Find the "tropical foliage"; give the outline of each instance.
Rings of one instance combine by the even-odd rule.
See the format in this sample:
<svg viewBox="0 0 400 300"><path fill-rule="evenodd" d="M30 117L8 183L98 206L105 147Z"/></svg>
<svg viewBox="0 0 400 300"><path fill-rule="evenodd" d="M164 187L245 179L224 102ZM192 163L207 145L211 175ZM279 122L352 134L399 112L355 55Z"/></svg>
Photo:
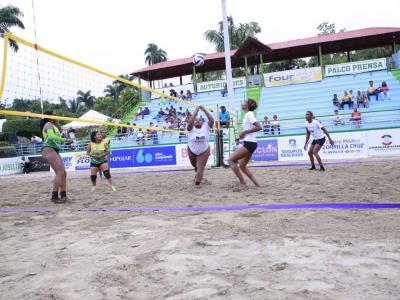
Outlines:
<svg viewBox="0 0 400 300"><path fill-rule="evenodd" d="M144 53L145 57L145 61L150 67L150 65L165 61L167 60L167 55L166 51L158 47L158 45L154 43L149 43Z"/></svg>
<svg viewBox="0 0 400 300"><path fill-rule="evenodd" d="M7 6L0 8L0 35L3 39L5 33L7 32L11 32L10 28L15 27L22 29L26 29L21 19L19 18L23 17L23 13L18 7L11 5L7 5ZM17 50L18 52L18 45L15 41L11 40L9 40L10 47L16 52Z"/></svg>

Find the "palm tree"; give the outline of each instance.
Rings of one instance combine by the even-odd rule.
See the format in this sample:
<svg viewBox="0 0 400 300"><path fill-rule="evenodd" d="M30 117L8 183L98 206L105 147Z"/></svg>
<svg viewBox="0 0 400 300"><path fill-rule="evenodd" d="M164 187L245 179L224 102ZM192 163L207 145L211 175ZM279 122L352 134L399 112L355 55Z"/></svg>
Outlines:
<svg viewBox="0 0 400 300"><path fill-rule="evenodd" d="M114 84L107 85L104 91L106 96L109 97L113 97L116 103L120 102L119 101L120 92L122 91L121 89L121 85L120 85L113 83Z"/></svg>
<svg viewBox="0 0 400 300"><path fill-rule="evenodd" d="M145 51L145 61L149 66L160 62L168 60L167 59L167 52L160 48L154 43L149 43Z"/></svg>
<svg viewBox="0 0 400 300"><path fill-rule="evenodd" d="M228 16L228 29L230 41L230 49L238 49L248 37L255 37L257 33L261 33L261 28L257 22L243 23L239 23L238 27L234 22L232 16ZM216 45L216 51L220 52L224 51L223 21L218 23L218 30L207 30L204 34L206 40Z"/></svg>
<svg viewBox="0 0 400 300"><path fill-rule="evenodd" d="M95 96L91 95L91 91L89 89L86 93L80 90L77 93L78 97L76 99L79 103L83 103L86 107L90 109L91 108L94 106L96 98Z"/></svg>
<svg viewBox="0 0 400 300"><path fill-rule="evenodd" d="M121 81L117 80L115 80L114 82L113 80L113 85L117 85L119 90L122 91L127 88L135 88L135 89L137 88L133 86L125 83ZM134 75L128 74L122 74L118 76L122 78L123 78L129 81L134 81L132 80L136 77Z"/></svg>
<svg viewBox="0 0 400 300"><path fill-rule="evenodd" d="M25 27L23 23L20 19L20 17L23 17L23 13L20 9L16 7L11 5L8 5L0 9L0 35L3 39L6 32L10 32L10 27L17 27L21 29L25 29ZM12 49L16 52L18 51L18 44L13 40L9 40L9 44Z"/></svg>
<svg viewBox="0 0 400 300"><path fill-rule="evenodd" d="M85 111L85 107L81 105L81 103L76 99L72 99L74 100L69 100L69 104L68 109L69 112L78 116L84 113Z"/></svg>

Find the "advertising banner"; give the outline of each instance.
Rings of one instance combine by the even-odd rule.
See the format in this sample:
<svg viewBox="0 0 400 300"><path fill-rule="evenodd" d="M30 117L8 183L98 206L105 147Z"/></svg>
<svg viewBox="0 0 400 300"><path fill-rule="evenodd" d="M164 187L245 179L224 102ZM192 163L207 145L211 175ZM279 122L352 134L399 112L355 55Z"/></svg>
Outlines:
<svg viewBox="0 0 400 300"><path fill-rule="evenodd" d="M346 63L333 65L329 65L325 66L325 76L334 76L359 73L375 71L380 70L387 69L386 58L382 58L380 59L376 59L363 61Z"/></svg>
<svg viewBox="0 0 400 300"><path fill-rule="evenodd" d="M294 136L292 137L279 137L278 139L279 161L286 161L307 160L308 156L307 151L304 150L305 136Z"/></svg>
<svg viewBox="0 0 400 300"><path fill-rule="evenodd" d="M191 166L190 160L188 155L187 144L177 144L179 145L175 145L176 153L176 161L178 166ZM212 141L210 144L211 150L211 154L208 160L207 165L213 165L215 160L215 153L214 144ZM228 149L228 144L227 146L225 143L224 148Z"/></svg>
<svg viewBox="0 0 400 300"><path fill-rule="evenodd" d="M73 153L73 158L75 170L86 170L90 169L90 157L85 153L87 152L76 152L78 153Z"/></svg>
<svg viewBox="0 0 400 300"><path fill-rule="evenodd" d="M251 158L252 160L257 161L271 161L278 160L278 143L277 139L265 139L263 140L258 140L257 148L253 154Z"/></svg>
<svg viewBox="0 0 400 300"><path fill-rule="evenodd" d="M37 172L50 171L50 166L48 162L41 156L29 156L28 158L31 164L30 171L31 172Z"/></svg>
<svg viewBox="0 0 400 300"><path fill-rule="evenodd" d="M367 145L366 136L365 132L350 132L346 133L332 133L331 136L335 143L332 145L329 144L328 139L322 148L320 154L323 159L332 159L355 158L364 158L368 157L368 150Z"/></svg>
<svg viewBox="0 0 400 300"><path fill-rule="evenodd" d="M22 173L22 168L20 162L21 158L19 157L13 157L11 158L1 158L0 161L0 176L7 175L17 174Z"/></svg>
<svg viewBox="0 0 400 300"><path fill-rule="evenodd" d="M120 149L118 150L112 150L112 154L110 158L110 168L124 168L133 167L134 165L134 159L133 161L134 154L134 150L132 149Z"/></svg>
<svg viewBox="0 0 400 300"><path fill-rule="evenodd" d="M368 146L368 150L369 156L395 155L400 155L400 129L389 129L387 130L377 130L369 131L365 134L367 134Z"/></svg>
<svg viewBox="0 0 400 300"><path fill-rule="evenodd" d="M218 90L223 90L224 86L226 82L225 80L220 80L222 81L214 81L198 83L197 86L198 87L197 92L202 92ZM233 88L245 87L246 86L246 82L244 77L240 78L234 78L232 82L233 84Z"/></svg>
<svg viewBox="0 0 400 300"><path fill-rule="evenodd" d="M313 82L322 80L322 72L320 67L315 67L313 68L308 68L288 70L279 72L268 73L264 74L265 87L269 87L288 85L304 83Z"/></svg>
<svg viewBox="0 0 400 300"><path fill-rule="evenodd" d="M66 171L75 171L75 165L74 154L76 153L60 153L61 157L63 161L64 165ZM52 169L51 167L51 171L53 171Z"/></svg>
<svg viewBox="0 0 400 300"><path fill-rule="evenodd" d="M176 153L175 146L164 146L160 147L136 148L133 149L133 166L136 167L161 166L166 165L176 165Z"/></svg>

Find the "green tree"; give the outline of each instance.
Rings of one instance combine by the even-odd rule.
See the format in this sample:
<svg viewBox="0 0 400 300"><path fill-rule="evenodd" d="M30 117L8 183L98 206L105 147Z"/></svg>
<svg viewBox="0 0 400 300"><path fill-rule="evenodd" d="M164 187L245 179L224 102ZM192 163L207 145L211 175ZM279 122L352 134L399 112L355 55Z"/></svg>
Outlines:
<svg viewBox="0 0 400 300"><path fill-rule="evenodd" d="M114 114L117 112L118 108L118 106L113 97L98 97L95 104L94 105L93 109L98 112L102 113L109 116Z"/></svg>
<svg viewBox="0 0 400 300"><path fill-rule="evenodd" d="M114 84L108 85L107 85L104 91L106 97L110 97L114 98L114 100L118 105L119 101L120 94L123 89L123 88L121 85L113 83Z"/></svg>
<svg viewBox="0 0 400 300"><path fill-rule="evenodd" d="M256 37L257 34L261 32L261 28L257 22L241 23L237 26L234 22L233 17L229 15L228 20L228 29L230 41L230 49L238 49L248 37ZM224 51L223 21L218 23L218 30L209 30L204 33L205 39L215 45L216 51L220 52Z"/></svg>
<svg viewBox="0 0 400 300"><path fill-rule="evenodd" d="M7 5L7 6L0 8L0 35L3 39L6 32L11 32L10 29L12 27L16 27L21 29L25 29L25 27L23 23L20 18L23 17L23 13L18 7L10 5ZM9 44L12 49L16 52L18 51L18 45L15 41L11 40L9 40Z"/></svg>
<svg viewBox="0 0 400 300"><path fill-rule="evenodd" d="M168 60L167 59L167 55L166 51L161 48L160 48L154 43L149 43L144 53L145 57L145 61L149 66L160 62Z"/></svg>
<svg viewBox="0 0 400 300"><path fill-rule="evenodd" d="M91 91L89 90L85 92L84 92L80 90L77 93L78 97L76 99L78 102L83 104L89 109L90 109L94 106L96 98L95 96L91 95Z"/></svg>
<svg viewBox="0 0 400 300"><path fill-rule="evenodd" d="M79 117L80 116L86 112L87 110L78 99L71 99L73 100L69 100L68 107L67 113L68 112L74 115Z"/></svg>

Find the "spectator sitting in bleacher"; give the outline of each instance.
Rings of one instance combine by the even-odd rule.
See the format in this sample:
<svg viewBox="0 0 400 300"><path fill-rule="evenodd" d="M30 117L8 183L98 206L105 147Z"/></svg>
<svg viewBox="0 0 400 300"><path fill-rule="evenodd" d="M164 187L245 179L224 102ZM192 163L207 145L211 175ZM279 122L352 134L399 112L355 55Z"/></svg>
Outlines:
<svg viewBox="0 0 400 300"><path fill-rule="evenodd" d="M379 89L380 93L379 95L381 100L390 100L389 88L386 83L387 82L383 81L381 87Z"/></svg>
<svg viewBox="0 0 400 300"><path fill-rule="evenodd" d="M138 144L139 145L144 145L145 141L145 137L143 133L141 128L139 128L136 136L136 141Z"/></svg>
<svg viewBox="0 0 400 300"><path fill-rule="evenodd" d="M344 122L339 114L338 110L335 110L334 112L335 114L333 118L333 122L335 126L341 125L345 125L345 122Z"/></svg>
<svg viewBox="0 0 400 300"><path fill-rule="evenodd" d="M150 122L146 134L146 138L148 142L152 142L152 144L158 144L158 135L156 130L155 129L156 127L153 122Z"/></svg>
<svg viewBox="0 0 400 300"><path fill-rule="evenodd" d="M184 113L182 106L180 106L177 112L177 114L180 118L181 117L185 114Z"/></svg>
<svg viewBox="0 0 400 300"><path fill-rule="evenodd" d="M184 96L184 92L182 89L180 92L179 98L183 100L187 99L186 98L185 94Z"/></svg>
<svg viewBox="0 0 400 300"><path fill-rule="evenodd" d="M170 114L176 114L176 109L172 106L174 105L171 105L170 110Z"/></svg>
<svg viewBox="0 0 400 300"><path fill-rule="evenodd" d="M227 83L224 83L224 87L222 91L221 90L222 97L226 97L225 96L228 92L227 87Z"/></svg>
<svg viewBox="0 0 400 300"><path fill-rule="evenodd" d="M344 90L344 95L341 97L342 101L340 106L342 110L343 108L344 110L344 105L346 105L346 103L349 107L349 109L351 109L353 105L352 100L351 102L351 98L346 90L345 92Z"/></svg>
<svg viewBox="0 0 400 300"><path fill-rule="evenodd" d="M374 87L373 82L374 81L369 81L369 84L367 92L368 99L370 102L370 96L374 95L376 99L376 101L378 101L379 91Z"/></svg>
<svg viewBox="0 0 400 300"><path fill-rule="evenodd" d="M278 135L280 135L280 121L278 119L277 115L273 115L273 120L270 122L271 126L271 134L273 135L275 134L275 130L279 131L278 132Z"/></svg>
<svg viewBox="0 0 400 300"><path fill-rule="evenodd" d="M269 134L270 130L270 122L267 116L265 116L264 119L262 129L263 127L263 133L265 134Z"/></svg>
<svg viewBox="0 0 400 300"><path fill-rule="evenodd" d="M357 102L357 108L359 108L361 104L362 106L363 104L364 108L368 107L368 98L365 93L365 92L358 91L357 94L356 98Z"/></svg>
<svg viewBox="0 0 400 300"><path fill-rule="evenodd" d="M230 122L230 115L228 111L227 111L225 106L221 106L220 109L219 117L220 123L221 128L229 128Z"/></svg>
<svg viewBox="0 0 400 300"><path fill-rule="evenodd" d="M170 96L175 97L177 97L177 93L174 89L170 89Z"/></svg>
<svg viewBox="0 0 400 300"><path fill-rule="evenodd" d="M187 90L186 95L186 99L187 101L191 101L192 99L192 94L190 90Z"/></svg>
<svg viewBox="0 0 400 300"><path fill-rule="evenodd" d="M361 112L358 111L357 108L354 108L354 110L352 114L351 115L350 121L353 121L356 126L356 127L360 127L361 123Z"/></svg>
<svg viewBox="0 0 400 300"><path fill-rule="evenodd" d="M349 90L349 95L352 106L352 109L354 105L355 107L356 102L356 98L354 94L353 95L353 90Z"/></svg>
<svg viewBox="0 0 400 300"><path fill-rule="evenodd" d="M332 102L334 106L340 108L340 104L339 100L336 93L335 95L334 93L333 97Z"/></svg>
<svg viewBox="0 0 400 300"><path fill-rule="evenodd" d="M145 115L149 115L150 113L150 111L148 107L145 107L144 111L143 109L143 114Z"/></svg>

